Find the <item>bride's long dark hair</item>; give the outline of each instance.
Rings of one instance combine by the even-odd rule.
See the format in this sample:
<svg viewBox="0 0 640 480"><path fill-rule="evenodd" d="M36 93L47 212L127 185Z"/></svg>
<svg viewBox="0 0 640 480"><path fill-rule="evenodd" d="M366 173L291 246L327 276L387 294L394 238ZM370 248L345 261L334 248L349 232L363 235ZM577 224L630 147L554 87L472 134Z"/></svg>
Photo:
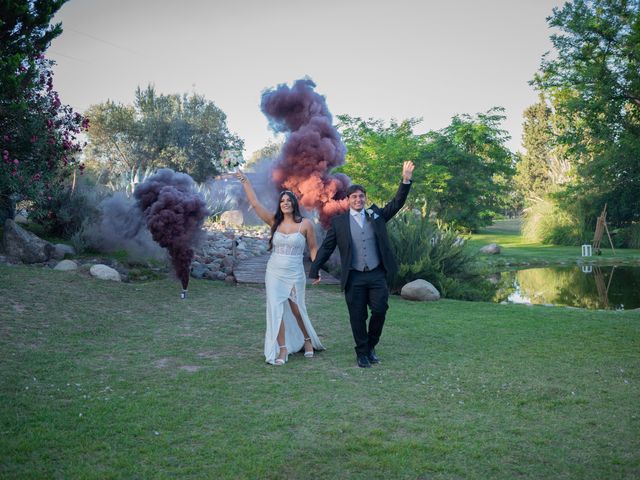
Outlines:
<svg viewBox="0 0 640 480"><path fill-rule="evenodd" d="M303 218L299 209L299 205L298 201L296 197L290 190L285 190L280 193L278 200L278 205L276 211L274 215L274 222L271 228L271 237L270 235L268 250L271 251L273 245L272 244L273 236L277 229L284 219L284 214L281 209L280 204L284 195L287 195L290 199L292 203L293 209L293 218L296 223L300 223Z"/></svg>

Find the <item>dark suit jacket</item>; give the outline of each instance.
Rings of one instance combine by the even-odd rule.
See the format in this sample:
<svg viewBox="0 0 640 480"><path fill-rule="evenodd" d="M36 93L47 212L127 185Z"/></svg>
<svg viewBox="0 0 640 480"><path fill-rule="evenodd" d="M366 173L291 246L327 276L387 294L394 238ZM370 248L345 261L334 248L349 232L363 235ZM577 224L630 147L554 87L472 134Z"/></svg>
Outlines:
<svg viewBox="0 0 640 480"><path fill-rule="evenodd" d="M352 239L350 229L350 212L348 211L342 214L334 216L331 220L331 225L323 242L319 248L315 259L311 266L309 276L311 278L317 278L319 270L329 258L337 246L339 250L341 261L341 288L345 290L352 261ZM386 270L388 279L397 272L397 264L391 248L387 233L386 224L404 205L410 189L410 184L401 183L393 199L381 209L374 204L366 210L372 210L374 214L365 213L367 220L372 222L377 244L380 254L381 265Z"/></svg>

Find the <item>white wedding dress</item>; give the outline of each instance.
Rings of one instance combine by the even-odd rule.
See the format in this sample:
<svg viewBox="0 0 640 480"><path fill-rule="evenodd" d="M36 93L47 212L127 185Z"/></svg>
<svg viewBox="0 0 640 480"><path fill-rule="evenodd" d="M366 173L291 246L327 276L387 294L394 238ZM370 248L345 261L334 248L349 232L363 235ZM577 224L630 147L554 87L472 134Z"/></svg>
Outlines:
<svg viewBox="0 0 640 480"><path fill-rule="evenodd" d="M285 343L289 354L300 351L304 345L304 337L294 316L288 301L290 299L296 303L309 337L315 350L324 350L307 314L305 299L306 277L303 264L303 257L306 241L304 235L299 231L288 234L284 234L278 231L274 232L272 241L273 249L267 265L265 281L266 289L266 330L264 346L265 359L267 363L274 364L279 354L279 348L277 337L281 322L285 323Z"/></svg>

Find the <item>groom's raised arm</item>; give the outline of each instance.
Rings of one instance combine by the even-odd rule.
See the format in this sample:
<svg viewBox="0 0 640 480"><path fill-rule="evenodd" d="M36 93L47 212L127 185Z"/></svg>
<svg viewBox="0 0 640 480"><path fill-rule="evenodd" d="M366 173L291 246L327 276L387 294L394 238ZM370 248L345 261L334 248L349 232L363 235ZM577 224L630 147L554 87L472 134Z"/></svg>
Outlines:
<svg viewBox="0 0 640 480"><path fill-rule="evenodd" d="M410 190L412 174L414 169L414 164L410 161L405 161L403 164L402 179L395 196L391 201L386 204L382 210L382 215L386 222L389 220L404 206Z"/></svg>

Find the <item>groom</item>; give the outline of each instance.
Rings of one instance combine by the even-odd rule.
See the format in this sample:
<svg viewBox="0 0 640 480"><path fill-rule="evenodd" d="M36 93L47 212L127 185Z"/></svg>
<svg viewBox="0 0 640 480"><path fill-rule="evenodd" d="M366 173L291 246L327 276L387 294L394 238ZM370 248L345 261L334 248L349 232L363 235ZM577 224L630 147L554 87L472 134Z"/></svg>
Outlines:
<svg viewBox="0 0 640 480"><path fill-rule="evenodd" d="M403 206L409 193L414 165L412 161L404 161L402 173L402 181L394 198L381 209L374 205L365 210L366 192L363 186L354 184L347 189L349 209L346 213L334 216L331 220L331 225L311 267L309 277L314 279L314 284L320 283L319 270L338 246L341 260L341 286L345 293L354 340L358 367L369 368L371 364L380 362L374 350L381 336L388 304L388 289L386 277L392 277L397 271L397 265L390 246L386 228L386 224ZM367 330L368 306L372 312Z"/></svg>

